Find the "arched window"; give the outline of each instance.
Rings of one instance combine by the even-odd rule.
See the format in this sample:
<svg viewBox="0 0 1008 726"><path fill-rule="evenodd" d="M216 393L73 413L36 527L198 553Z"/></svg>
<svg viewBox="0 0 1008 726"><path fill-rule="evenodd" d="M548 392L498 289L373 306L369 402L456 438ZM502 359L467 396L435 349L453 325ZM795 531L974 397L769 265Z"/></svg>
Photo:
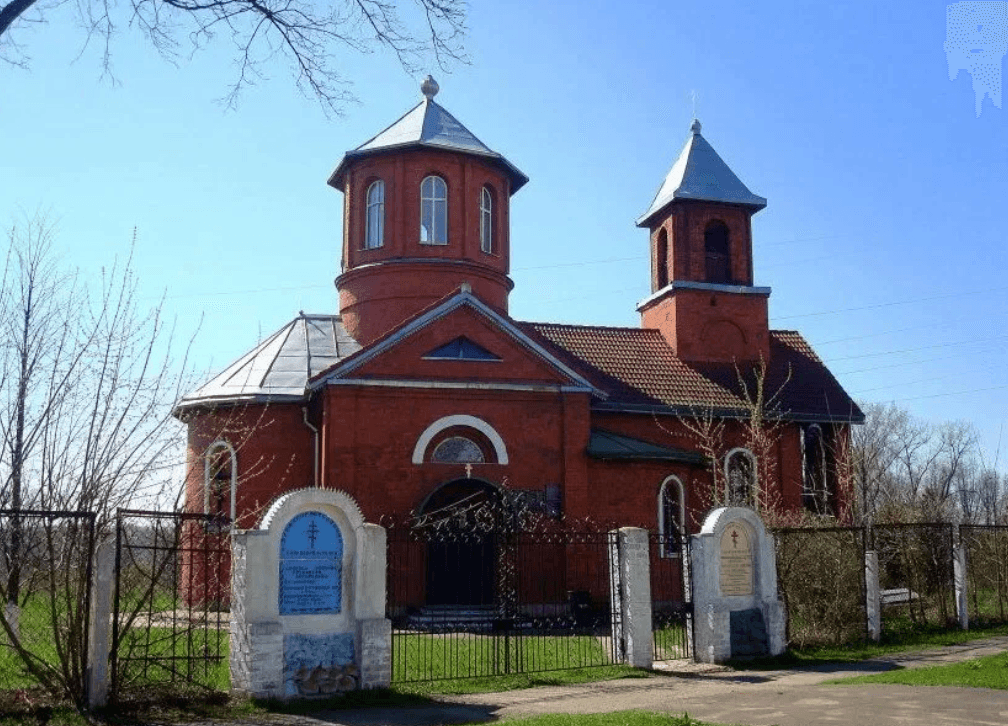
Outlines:
<svg viewBox="0 0 1008 726"><path fill-rule="evenodd" d="M706 281L712 283L727 284L731 282L730 261L730 249L729 230L725 223L720 220L713 220L707 226L704 233L706 269Z"/></svg>
<svg viewBox="0 0 1008 726"><path fill-rule="evenodd" d="M235 518L237 466L235 449L227 441L219 440L209 446L204 459L204 513L219 516L233 522Z"/></svg>
<svg viewBox="0 0 1008 726"><path fill-rule="evenodd" d="M662 557L675 557L680 554L682 546L682 540L685 533L685 522L684 489L681 481L676 476L668 476L661 485L658 497L658 520L660 536L660 551Z"/></svg>
<svg viewBox="0 0 1008 726"><path fill-rule="evenodd" d="M802 496L804 507L815 514L824 515L830 514L831 505L827 483L827 450L822 429L818 424L811 424L801 428L801 438L803 458L803 489Z"/></svg>
<svg viewBox="0 0 1008 726"><path fill-rule="evenodd" d="M481 248L483 252L490 254L495 252L493 244L493 216L492 209L493 205L492 192L488 186L484 186L481 191L480 214L480 230Z"/></svg>
<svg viewBox="0 0 1008 726"><path fill-rule="evenodd" d="M450 436L438 444L434 449L431 455L431 461L435 463L484 463L485 459L482 449L473 441L463 436Z"/></svg>
<svg viewBox="0 0 1008 726"><path fill-rule="evenodd" d="M656 291L660 290L667 286L669 282L668 267L668 237L666 229L662 228L659 233L656 242L655 256L656 278Z"/></svg>
<svg viewBox="0 0 1008 726"><path fill-rule="evenodd" d="M367 196L365 248L370 249L380 248L383 244L384 196L384 181L376 180L368 187Z"/></svg>
<svg viewBox="0 0 1008 726"><path fill-rule="evenodd" d="M447 245L447 189L445 181L439 176L429 176L424 178L421 184L421 215L420 242L426 244Z"/></svg>
<svg viewBox="0 0 1008 726"><path fill-rule="evenodd" d="M756 494L756 461L754 456L748 449L738 448L729 452L725 461L726 493L725 491L726 504L733 506L753 506Z"/></svg>

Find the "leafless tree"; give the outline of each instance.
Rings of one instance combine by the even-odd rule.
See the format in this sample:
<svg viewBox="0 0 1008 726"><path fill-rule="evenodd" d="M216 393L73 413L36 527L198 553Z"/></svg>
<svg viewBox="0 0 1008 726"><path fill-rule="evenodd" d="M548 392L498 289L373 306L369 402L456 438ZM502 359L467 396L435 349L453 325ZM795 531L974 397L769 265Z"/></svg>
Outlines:
<svg viewBox="0 0 1008 726"><path fill-rule="evenodd" d="M783 394L792 375L789 369L783 380L772 390L767 390L767 362L761 357L747 372L736 365L736 374L742 399L745 405L744 436L746 446L756 458L754 505L758 511L780 511L780 491L774 491L769 486L778 469L777 450L785 420L786 411L782 407Z"/></svg>
<svg viewBox="0 0 1008 726"><path fill-rule="evenodd" d="M55 527L51 520L30 532L28 518L17 514L28 509L97 513L98 532L107 532L116 508L151 500L171 488L171 470L177 461L182 428L169 420L172 405L187 382L184 362L172 357L172 331L166 327L159 307L143 312L136 300L136 280L128 261L111 266L91 289L59 264L53 248L54 227L43 214L16 222L8 234L9 248L0 303L3 339L0 349L0 474L3 484L0 507L13 511L11 532L0 545L0 596L14 614L42 591L59 663L38 656L18 630L16 618L0 618L8 641L21 656L26 668L49 690L77 699L82 690L84 572L65 565L68 551L80 552L85 543L69 541L71 529ZM62 567L28 565L33 562L64 563Z"/></svg>
<svg viewBox="0 0 1008 726"><path fill-rule="evenodd" d="M710 508L722 505L724 501L719 462L724 453L724 444L725 418L715 413L714 405L694 407L689 414L680 414L677 418L679 423L690 435L707 462L711 476L711 486L707 495L708 501L704 502L704 508ZM671 435L671 431L665 428L656 417L656 423Z"/></svg>
<svg viewBox="0 0 1008 726"><path fill-rule="evenodd" d="M443 69L452 62L466 61L462 46L467 8L466 0L416 0L415 5L400 8L394 0L349 0L325 2L306 0L135 0L121 5L107 0L80 0L74 4L41 0L0 0L0 60L26 68L29 62L22 43L14 38L18 31L45 23L51 13L72 10L84 31L82 46L100 45L103 75L113 76L113 40L122 27L135 28L164 57L173 63L221 38L232 45L236 73L224 100L233 107L243 89L264 79L267 66L279 60L287 64L295 84L304 95L316 98L326 112L339 115L347 102L353 100L349 82L339 70L341 52L368 53L378 49L392 52L406 71L415 74L431 59Z"/></svg>

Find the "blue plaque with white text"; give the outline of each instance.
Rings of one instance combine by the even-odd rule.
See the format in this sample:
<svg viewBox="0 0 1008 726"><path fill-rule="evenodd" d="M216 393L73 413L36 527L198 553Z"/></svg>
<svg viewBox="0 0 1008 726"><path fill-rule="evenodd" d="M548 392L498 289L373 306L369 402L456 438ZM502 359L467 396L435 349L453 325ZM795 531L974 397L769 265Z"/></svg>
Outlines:
<svg viewBox="0 0 1008 726"><path fill-rule="evenodd" d="M280 615L338 613L341 609L341 586L343 543L339 529L333 520L321 512L309 511L295 516L287 525L281 538L279 570L279 611Z"/></svg>

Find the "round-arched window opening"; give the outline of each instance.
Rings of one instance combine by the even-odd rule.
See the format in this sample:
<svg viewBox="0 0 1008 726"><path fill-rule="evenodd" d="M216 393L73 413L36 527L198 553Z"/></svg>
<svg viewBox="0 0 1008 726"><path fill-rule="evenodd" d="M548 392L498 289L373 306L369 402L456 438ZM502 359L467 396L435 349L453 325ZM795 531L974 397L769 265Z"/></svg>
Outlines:
<svg viewBox="0 0 1008 726"><path fill-rule="evenodd" d="M726 284L731 283L730 258L730 250L729 231L727 226L722 220L713 220L706 226L704 234L706 273L706 281L711 283Z"/></svg>
<svg viewBox="0 0 1008 726"><path fill-rule="evenodd" d="M485 459L482 449L474 442L466 437L458 436L452 436L445 439L436 446L431 455L431 461L437 463L484 463Z"/></svg>

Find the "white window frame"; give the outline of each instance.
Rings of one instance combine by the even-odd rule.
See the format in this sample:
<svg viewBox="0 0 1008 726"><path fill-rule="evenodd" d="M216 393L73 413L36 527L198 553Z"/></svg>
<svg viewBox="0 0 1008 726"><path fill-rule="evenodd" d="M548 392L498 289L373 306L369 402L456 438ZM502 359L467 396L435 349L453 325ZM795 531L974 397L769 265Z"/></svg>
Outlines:
<svg viewBox="0 0 1008 726"><path fill-rule="evenodd" d="M227 440L217 440L208 447L204 456L204 514L210 514L211 479L211 467L214 456L217 452L222 450L227 452L230 465L230 512L231 526L234 527L236 519L236 493L237 471L237 459L234 447Z"/></svg>
<svg viewBox="0 0 1008 726"><path fill-rule="evenodd" d="M493 237L493 195L488 185L484 185L481 191L480 214L480 227L481 249L484 253L490 254L494 254Z"/></svg>
<svg viewBox="0 0 1008 726"><path fill-rule="evenodd" d="M447 184L444 179L436 175L429 175L422 180L421 187L420 243L431 245L448 245L448 238ZM426 219L430 219L432 229L426 230L424 223Z"/></svg>
<svg viewBox="0 0 1008 726"><path fill-rule="evenodd" d="M724 489L725 503L728 506L744 506L755 507L758 498L757 485L758 480L757 471L757 461L755 456L749 449L742 447L736 447L727 453L724 460L724 464L725 490ZM740 504L731 500L731 495L730 466L732 459L735 455L740 455L748 458L751 468L751 474L749 498L748 502Z"/></svg>
<svg viewBox="0 0 1008 726"><path fill-rule="evenodd" d="M366 195L366 215L364 249L375 249L383 247L385 186L383 180L379 179L369 185Z"/></svg>
<svg viewBox="0 0 1008 726"><path fill-rule="evenodd" d="M664 558L676 558L680 557L682 546L681 542L675 550L666 549L667 531L665 516L665 499L668 486L674 486L678 493L678 530L681 537L685 535L685 489L681 480L676 475L670 475L665 478L660 486L657 500L658 512L658 529L660 536L660 556Z"/></svg>

